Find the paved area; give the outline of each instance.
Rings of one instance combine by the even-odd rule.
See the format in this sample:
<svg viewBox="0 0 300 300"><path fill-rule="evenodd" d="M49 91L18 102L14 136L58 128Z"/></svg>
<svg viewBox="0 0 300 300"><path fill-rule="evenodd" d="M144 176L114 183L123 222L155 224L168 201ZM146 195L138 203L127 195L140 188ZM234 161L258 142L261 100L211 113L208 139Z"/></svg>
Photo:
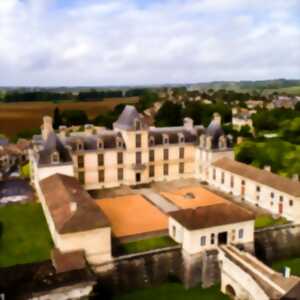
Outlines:
<svg viewBox="0 0 300 300"><path fill-rule="evenodd" d="M155 192L151 189L140 189L139 192L152 203L165 213L167 213L178 210L178 209L175 205L171 203L167 200L162 197L162 196Z"/></svg>

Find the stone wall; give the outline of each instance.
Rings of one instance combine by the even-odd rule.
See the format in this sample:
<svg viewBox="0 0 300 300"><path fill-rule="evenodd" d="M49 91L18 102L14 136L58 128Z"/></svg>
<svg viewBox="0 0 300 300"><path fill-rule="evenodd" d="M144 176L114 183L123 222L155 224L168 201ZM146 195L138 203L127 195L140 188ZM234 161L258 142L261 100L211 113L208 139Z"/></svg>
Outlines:
<svg viewBox="0 0 300 300"><path fill-rule="evenodd" d="M276 226L264 229L257 230L255 233L255 252L257 257L266 263L270 263L275 260L282 259L295 256L300 256L300 225L289 225Z"/></svg>

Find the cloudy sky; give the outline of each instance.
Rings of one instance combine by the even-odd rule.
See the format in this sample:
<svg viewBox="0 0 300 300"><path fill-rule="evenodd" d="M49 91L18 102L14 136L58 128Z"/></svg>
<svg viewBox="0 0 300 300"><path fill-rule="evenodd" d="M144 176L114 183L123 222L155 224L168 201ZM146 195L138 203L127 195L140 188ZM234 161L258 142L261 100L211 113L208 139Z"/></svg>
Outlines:
<svg viewBox="0 0 300 300"><path fill-rule="evenodd" d="M0 0L0 85L114 85L199 82L217 80L249 80L279 78L300 78L300 0L97 0Z"/></svg>

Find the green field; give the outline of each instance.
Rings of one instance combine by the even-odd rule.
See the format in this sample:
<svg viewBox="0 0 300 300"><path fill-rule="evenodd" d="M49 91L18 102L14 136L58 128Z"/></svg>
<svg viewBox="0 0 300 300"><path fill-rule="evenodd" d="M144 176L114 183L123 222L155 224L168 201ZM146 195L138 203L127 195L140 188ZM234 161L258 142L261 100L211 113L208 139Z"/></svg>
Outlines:
<svg viewBox="0 0 300 300"><path fill-rule="evenodd" d="M128 254L129 254L148 251L176 245L176 241L175 243L171 238L167 237L157 237L138 241L126 243L127 244L122 244L121 249L123 253Z"/></svg>
<svg viewBox="0 0 300 300"><path fill-rule="evenodd" d="M11 265L29 263L41 261L49 259L52 246L52 242L42 210L41 205L37 203L29 203L25 204L17 204L0 207L0 221L2 224L2 234L0 237L0 267L13 266Z"/></svg>
<svg viewBox="0 0 300 300"><path fill-rule="evenodd" d="M284 218L281 217L277 219L274 219L272 216L268 215L262 215L257 217L256 216L255 224L255 228L258 229L259 229L272 226L279 225L283 225L288 223L288 221Z"/></svg>
<svg viewBox="0 0 300 300"><path fill-rule="evenodd" d="M292 258L284 260L277 261L272 264L272 268L276 270L277 271L282 272L284 269L284 267L290 267L292 275L300 276L300 259L299 257L297 258Z"/></svg>
<svg viewBox="0 0 300 300"><path fill-rule="evenodd" d="M230 298L220 292L220 286L215 286L211 288L205 289L198 287L187 290L179 283L167 283L157 287L155 287L138 290L132 292L115 298L113 300L166 300L226 300Z"/></svg>

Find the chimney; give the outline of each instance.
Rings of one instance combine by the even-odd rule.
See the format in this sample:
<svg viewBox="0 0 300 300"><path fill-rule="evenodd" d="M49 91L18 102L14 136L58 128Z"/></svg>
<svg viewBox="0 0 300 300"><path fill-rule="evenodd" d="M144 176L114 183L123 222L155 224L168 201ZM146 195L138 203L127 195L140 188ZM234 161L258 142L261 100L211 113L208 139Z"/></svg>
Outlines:
<svg viewBox="0 0 300 300"><path fill-rule="evenodd" d="M219 113L214 113L213 116L213 122L216 124L221 125L221 119L222 121L221 116Z"/></svg>
<svg viewBox="0 0 300 300"><path fill-rule="evenodd" d="M291 269L289 267L285 267L284 270L284 278L289 278L291 274Z"/></svg>
<svg viewBox="0 0 300 300"><path fill-rule="evenodd" d="M49 116L44 116L43 119L43 124L41 128L42 134L43 139L46 140L47 140L49 133L53 132L52 118Z"/></svg>
<svg viewBox="0 0 300 300"><path fill-rule="evenodd" d="M62 125L60 126L59 127L59 135L61 138L65 138L67 133L67 127Z"/></svg>
<svg viewBox="0 0 300 300"><path fill-rule="evenodd" d="M267 165L265 167L264 165L264 170L270 172L271 172L271 166Z"/></svg>
<svg viewBox="0 0 300 300"><path fill-rule="evenodd" d="M292 177L292 180L296 182L299 182L299 175L298 174L294 174Z"/></svg>
<svg viewBox="0 0 300 300"><path fill-rule="evenodd" d="M183 121L184 125L184 129L189 130L193 130L194 126L193 122L194 124L194 121L190 118L186 117L185 119L184 117L184 123Z"/></svg>

